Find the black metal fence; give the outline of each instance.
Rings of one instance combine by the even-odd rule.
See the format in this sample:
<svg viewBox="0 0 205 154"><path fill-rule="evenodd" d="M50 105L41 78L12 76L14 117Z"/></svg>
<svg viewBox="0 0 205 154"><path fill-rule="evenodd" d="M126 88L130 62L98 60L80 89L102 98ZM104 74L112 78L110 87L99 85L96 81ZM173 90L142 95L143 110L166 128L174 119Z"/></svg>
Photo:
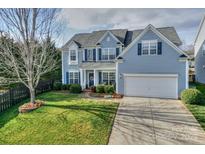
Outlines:
<svg viewBox="0 0 205 154"><path fill-rule="evenodd" d="M0 94L0 112L1 112L7 109L16 104L21 102L23 100L27 98L29 98L30 94L28 88L24 86L20 85L22 86L20 86L13 88L2 94ZM41 94L41 93L49 91L53 89L53 83L55 83L51 80L47 80L49 81L40 81L36 89L36 95Z"/></svg>

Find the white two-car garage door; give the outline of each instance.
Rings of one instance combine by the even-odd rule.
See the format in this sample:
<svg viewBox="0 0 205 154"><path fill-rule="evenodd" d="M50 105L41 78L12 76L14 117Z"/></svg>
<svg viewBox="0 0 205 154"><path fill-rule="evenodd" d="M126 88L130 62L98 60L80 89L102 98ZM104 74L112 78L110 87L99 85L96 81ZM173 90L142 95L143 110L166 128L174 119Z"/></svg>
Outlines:
<svg viewBox="0 0 205 154"><path fill-rule="evenodd" d="M176 74L124 74L124 92L125 96L134 96L149 97L168 98L172 98L177 99L178 97L178 75Z"/></svg>

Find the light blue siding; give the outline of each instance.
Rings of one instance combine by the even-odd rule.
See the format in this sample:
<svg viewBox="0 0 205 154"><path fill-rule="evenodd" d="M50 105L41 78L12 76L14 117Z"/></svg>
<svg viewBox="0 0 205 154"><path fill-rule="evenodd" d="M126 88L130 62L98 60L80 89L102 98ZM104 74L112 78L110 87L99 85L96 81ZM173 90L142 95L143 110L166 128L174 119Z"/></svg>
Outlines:
<svg viewBox="0 0 205 154"><path fill-rule="evenodd" d="M116 48L117 46L117 41L109 34L105 37L104 38L100 43L101 45L101 48ZM110 41L107 41L107 38L110 37Z"/></svg>
<svg viewBox="0 0 205 154"><path fill-rule="evenodd" d="M64 51L62 52L63 56L62 54L63 60L62 58L63 71L62 75L63 75L62 81L65 85L66 83L66 72L73 71L73 70L80 71L79 69L79 65L82 63L83 57L82 51L79 51L78 49L78 64L76 65L69 65L69 53L68 51Z"/></svg>
<svg viewBox="0 0 205 154"><path fill-rule="evenodd" d="M205 55L203 53L202 47L205 42L204 42L200 48L195 58L195 65L196 77L196 81L197 81L201 83L205 83Z"/></svg>
<svg viewBox="0 0 205 154"><path fill-rule="evenodd" d="M84 49L81 49L81 51L78 47L76 50L78 50L78 65L69 65L69 50L65 51L62 52L62 69L63 67L62 76L62 81L65 85L66 83L66 72L70 72L68 71L73 70L80 71L79 66L82 63L83 59L83 55ZM104 37L100 43L100 46L97 47L102 48L115 48L120 47L120 53L122 49L114 38L109 34L108 35ZM85 46L85 49L92 49L96 47L88 47L86 48ZM110 37L110 41L107 41L107 37ZM97 54L97 61L98 59L98 50L96 50Z"/></svg>
<svg viewBox="0 0 205 154"><path fill-rule="evenodd" d="M178 74L178 89L179 95L182 90L186 88L186 62L179 62L179 58L180 54L171 47L164 41L160 39L157 35L150 30L134 45L123 55L123 63L119 63L118 68L118 85L117 87L118 93L124 94L124 81L123 74L125 73L146 74ZM148 56L138 55L137 50L138 52L138 43L142 41L143 40L157 40L162 43L162 55L156 55Z"/></svg>

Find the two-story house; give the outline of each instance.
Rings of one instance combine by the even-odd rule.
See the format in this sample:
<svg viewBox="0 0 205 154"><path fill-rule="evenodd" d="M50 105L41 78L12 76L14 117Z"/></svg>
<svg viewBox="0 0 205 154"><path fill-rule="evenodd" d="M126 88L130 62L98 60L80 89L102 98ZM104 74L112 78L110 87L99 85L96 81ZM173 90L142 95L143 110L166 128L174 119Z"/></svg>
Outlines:
<svg viewBox="0 0 205 154"><path fill-rule="evenodd" d="M201 21L197 35L194 43L194 47L195 53L194 52L195 62L195 68L196 80L197 82L204 83L205 85L205 15Z"/></svg>
<svg viewBox="0 0 205 154"><path fill-rule="evenodd" d="M173 27L156 28L149 24L145 29L135 30L120 29L112 30L93 31L92 33L82 33L74 35L62 48L62 82L65 84L80 83L83 89L100 84L114 84L116 88L116 92L128 96L156 97L165 98L178 98L180 93L183 89L188 88L188 66L187 55L178 47L181 45L181 41Z"/></svg>

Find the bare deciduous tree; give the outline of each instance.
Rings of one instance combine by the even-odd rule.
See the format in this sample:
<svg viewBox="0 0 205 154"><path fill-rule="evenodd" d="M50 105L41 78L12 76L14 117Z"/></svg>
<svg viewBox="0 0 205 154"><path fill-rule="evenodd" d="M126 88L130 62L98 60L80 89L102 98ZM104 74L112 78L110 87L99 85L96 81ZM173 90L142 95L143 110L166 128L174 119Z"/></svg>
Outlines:
<svg viewBox="0 0 205 154"><path fill-rule="evenodd" d="M0 45L0 67L1 71L0 76L0 84L6 84L10 83L19 82L23 83L29 89L30 93L30 101L35 104L35 89L37 86L41 77L45 74L55 69L57 66L58 61L56 57L57 53L56 53L50 48L51 39L54 33L56 33L55 20L56 22L57 9L34 9L0 9L0 19L4 24L4 30L9 37L13 42L9 41L4 41L4 45Z"/></svg>

